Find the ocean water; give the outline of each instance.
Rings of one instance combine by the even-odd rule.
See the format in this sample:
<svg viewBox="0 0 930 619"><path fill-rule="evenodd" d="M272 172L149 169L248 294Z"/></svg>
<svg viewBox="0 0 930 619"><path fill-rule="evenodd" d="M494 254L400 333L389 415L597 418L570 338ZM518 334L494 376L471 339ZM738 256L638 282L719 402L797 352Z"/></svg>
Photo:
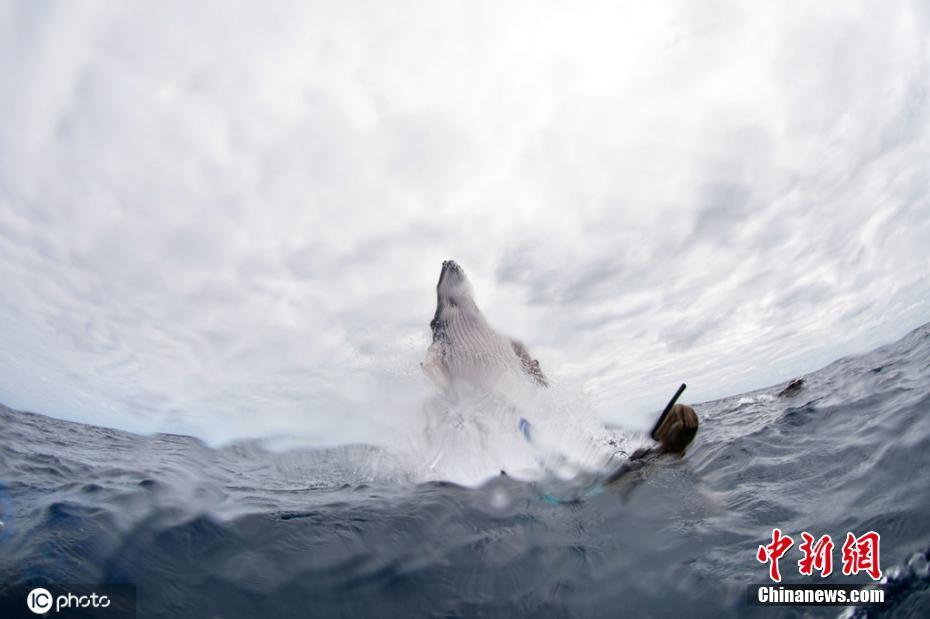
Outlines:
<svg viewBox="0 0 930 619"><path fill-rule="evenodd" d="M272 449L261 443L241 443L217 449L188 436L142 436L0 408L0 588L56 582L136 584L139 617L392 617L839 616L930 616L930 324L896 342L861 356L845 358L805 377L806 386L793 397L778 397L782 385L695 406L703 425L687 456L650 461L605 487L593 475L517 477L502 474L474 487L440 481L422 482L392 451L360 444L326 449ZM757 546L768 541L774 526L796 537L804 530L841 540L847 531L881 533L881 565L889 581L886 605L858 610L822 607L760 608L746 605L746 585L765 582L768 568L754 560ZM781 561L785 582L814 582L799 575L792 552ZM867 578L833 575L827 581L864 583Z"/></svg>

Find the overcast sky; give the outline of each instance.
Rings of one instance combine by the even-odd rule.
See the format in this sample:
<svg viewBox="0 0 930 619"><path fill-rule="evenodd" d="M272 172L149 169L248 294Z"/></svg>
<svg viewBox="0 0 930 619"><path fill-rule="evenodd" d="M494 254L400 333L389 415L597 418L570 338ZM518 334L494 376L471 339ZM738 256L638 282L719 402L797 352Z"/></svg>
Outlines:
<svg viewBox="0 0 930 619"><path fill-rule="evenodd" d="M691 403L770 385L897 338L930 318L930 10L926 2L391 2L34 2L0 2L0 401L12 407L133 430L191 432L211 441L292 431L329 442L364 438L425 390L417 368L427 345L441 260L454 257L465 268L491 324L524 340L553 380L585 392L591 409L605 419L640 425L685 380Z"/></svg>

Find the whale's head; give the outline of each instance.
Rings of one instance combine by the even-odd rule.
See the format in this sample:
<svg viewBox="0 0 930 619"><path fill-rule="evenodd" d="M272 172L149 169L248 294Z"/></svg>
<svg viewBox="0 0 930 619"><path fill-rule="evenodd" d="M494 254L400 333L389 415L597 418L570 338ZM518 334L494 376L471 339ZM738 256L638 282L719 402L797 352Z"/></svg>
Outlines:
<svg viewBox="0 0 930 619"><path fill-rule="evenodd" d="M477 310L471 286L463 269L453 260L447 260L443 262L437 288L437 303L452 308L473 308Z"/></svg>
<svg viewBox="0 0 930 619"><path fill-rule="evenodd" d="M482 319L481 314L474 299L472 288L464 271L454 260L447 260L443 262L437 288L437 303L435 315L430 325L433 332L433 340L435 341L443 336L450 320L461 319Z"/></svg>

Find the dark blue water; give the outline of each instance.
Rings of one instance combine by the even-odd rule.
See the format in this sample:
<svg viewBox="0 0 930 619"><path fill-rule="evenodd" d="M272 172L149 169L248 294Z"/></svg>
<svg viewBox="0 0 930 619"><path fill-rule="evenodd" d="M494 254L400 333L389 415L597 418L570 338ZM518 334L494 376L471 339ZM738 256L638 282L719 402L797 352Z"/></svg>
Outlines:
<svg viewBox="0 0 930 619"><path fill-rule="evenodd" d="M930 324L899 341L863 356L844 359L805 377L806 386L792 398L776 396L783 385L697 406L703 426L686 458L652 461L605 489L557 481L528 483L501 476L476 489L440 483L413 485L382 474L392 466L390 453L364 446L276 453L248 443L213 450L192 437L165 435L147 437L0 408L0 587L49 582L127 582L137 584L140 617L376 617L441 616L546 617L763 615L768 616L837 616L839 608L757 608L744 604L746 584L765 581L767 570L753 558L775 526L797 537L802 530L832 535L839 545L846 531L881 533L881 564L890 581L889 601L870 616L930 616L930 383ZM813 582L798 575L791 552L781 564L787 582ZM837 582L865 582L865 578L832 577ZM552 498L584 497L567 503Z"/></svg>

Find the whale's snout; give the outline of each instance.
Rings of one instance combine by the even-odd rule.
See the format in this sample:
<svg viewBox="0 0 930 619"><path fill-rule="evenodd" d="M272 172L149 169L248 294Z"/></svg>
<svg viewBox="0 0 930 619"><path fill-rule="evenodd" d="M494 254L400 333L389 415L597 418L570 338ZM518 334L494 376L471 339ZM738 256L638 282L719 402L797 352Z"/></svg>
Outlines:
<svg viewBox="0 0 930 619"><path fill-rule="evenodd" d="M438 287L457 285L466 279L464 270L452 259L443 261Z"/></svg>
<svg viewBox="0 0 930 619"><path fill-rule="evenodd" d="M468 306L474 306L474 301L469 283L464 271L458 263L450 259L443 262L440 276L437 286L437 293L439 305L438 313L445 306L453 307Z"/></svg>
<svg viewBox="0 0 930 619"><path fill-rule="evenodd" d="M448 272L453 273L463 274L462 268L452 259L443 261L442 266L442 272L444 273Z"/></svg>

